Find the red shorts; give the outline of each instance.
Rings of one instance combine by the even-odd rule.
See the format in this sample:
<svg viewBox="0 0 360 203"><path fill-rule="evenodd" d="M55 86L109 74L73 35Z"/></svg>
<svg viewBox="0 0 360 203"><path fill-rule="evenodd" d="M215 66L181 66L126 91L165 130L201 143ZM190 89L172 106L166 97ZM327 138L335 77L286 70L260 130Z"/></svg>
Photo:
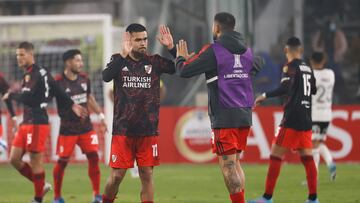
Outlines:
<svg viewBox="0 0 360 203"><path fill-rule="evenodd" d="M216 129L212 129L212 131L214 135L214 137L212 141L212 145L213 153L215 153L220 156L221 155L226 155L235 154L245 150L247 142L247 138L250 132L250 127L246 127L242 128L230 128Z"/></svg>
<svg viewBox="0 0 360 203"><path fill-rule="evenodd" d="M155 166L159 165L158 140L158 136L131 137L120 135L113 135L111 143L110 161L109 163L110 167L115 168L134 168L134 160L136 160L138 166Z"/></svg>
<svg viewBox="0 0 360 203"><path fill-rule="evenodd" d="M20 125L18 130L12 143L13 146L18 147L30 152L44 152L45 150L45 145L47 137L50 135L50 126L47 124L36 125L34 124L24 124Z"/></svg>
<svg viewBox="0 0 360 203"><path fill-rule="evenodd" d="M294 129L288 128L280 127L278 132L273 141L273 143L274 143L282 147L288 148L291 149L299 149L312 148L312 130L300 131Z"/></svg>
<svg viewBox="0 0 360 203"><path fill-rule="evenodd" d="M57 147L57 155L60 157L70 157L72 153L74 150L76 144L80 147L83 153L96 152L98 151L98 138L97 134L93 131L89 131L89 132L83 134L77 135L60 135L58 136Z"/></svg>

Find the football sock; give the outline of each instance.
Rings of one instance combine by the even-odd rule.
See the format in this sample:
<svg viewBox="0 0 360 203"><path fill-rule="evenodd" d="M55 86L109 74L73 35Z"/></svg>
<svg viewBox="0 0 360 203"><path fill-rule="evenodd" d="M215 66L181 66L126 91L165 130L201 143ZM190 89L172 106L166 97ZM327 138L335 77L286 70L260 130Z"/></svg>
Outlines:
<svg viewBox="0 0 360 203"><path fill-rule="evenodd" d="M54 189L54 198L57 199L61 197L61 193L62 183L64 175L64 172L68 162L63 160L59 159L56 164L53 170Z"/></svg>
<svg viewBox="0 0 360 203"><path fill-rule="evenodd" d="M245 203L244 192L245 191L241 191L239 192L234 194L230 194L230 198L232 202L233 203Z"/></svg>
<svg viewBox="0 0 360 203"><path fill-rule="evenodd" d="M40 202L42 201L43 193L43 189L45 182L45 172L40 172L42 173L34 174L33 175L33 181L35 192L35 201L36 199L39 203Z"/></svg>
<svg viewBox="0 0 360 203"><path fill-rule="evenodd" d="M115 198L110 198L106 197L103 193L102 197L103 203L113 203Z"/></svg>
<svg viewBox="0 0 360 203"><path fill-rule="evenodd" d="M307 181L308 184L307 184L309 192L309 194L316 194L317 192L317 172L315 164L312 156L308 155L301 157L301 160L305 168Z"/></svg>
<svg viewBox="0 0 360 203"><path fill-rule="evenodd" d="M25 162L23 167L19 170L19 173L25 177L32 182L33 182L33 173L31 168L29 164Z"/></svg>
<svg viewBox="0 0 360 203"><path fill-rule="evenodd" d="M324 160L327 166L328 166L333 163L333 160L330 152L328 148L325 144L321 143L319 147L319 151L321 156Z"/></svg>
<svg viewBox="0 0 360 203"><path fill-rule="evenodd" d="M94 195L95 195L99 194L100 182L100 176L99 159L98 155L95 151L94 153L89 153L85 155L87 156L89 165L88 166L88 174L91 180L93 191Z"/></svg>
<svg viewBox="0 0 360 203"><path fill-rule="evenodd" d="M318 148L314 148L313 150L312 148L313 160L314 158L315 165L318 171L320 160L320 152L319 154L320 149Z"/></svg>
<svg viewBox="0 0 360 203"><path fill-rule="evenodd" d="M266 187L264 196L265 198L271 196L271 197L266 199L271 199L277 180L278 176L279 176L281 167L282 159L278 157L270 155L270 157L268 171L266 179ZM266 194L266 197L265 196Z"/></svg>
<svg viewBox="0 0 360 203"><path fill-rule="evenodd" d="M36 197L34 197L34 201L35 199L38 203L42 203L42 198Z"/></svg>

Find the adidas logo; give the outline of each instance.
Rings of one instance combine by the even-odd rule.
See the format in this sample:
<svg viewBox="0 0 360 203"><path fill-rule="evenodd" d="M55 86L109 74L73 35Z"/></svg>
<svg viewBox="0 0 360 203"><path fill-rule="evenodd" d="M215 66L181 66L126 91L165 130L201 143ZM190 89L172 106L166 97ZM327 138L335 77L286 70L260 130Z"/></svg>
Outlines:
<svg viewBox="0 0 360 203"><path fill-rule="evenodd" d="M66 88L65 92L67 93L72 91L68 88Z"/></svg>
<svg viewBox="0 0 360 203"><path fill-rule="evenodd" d="M123 69L122 67L122 71L129 71L129 70L126 65Z"/></svg>

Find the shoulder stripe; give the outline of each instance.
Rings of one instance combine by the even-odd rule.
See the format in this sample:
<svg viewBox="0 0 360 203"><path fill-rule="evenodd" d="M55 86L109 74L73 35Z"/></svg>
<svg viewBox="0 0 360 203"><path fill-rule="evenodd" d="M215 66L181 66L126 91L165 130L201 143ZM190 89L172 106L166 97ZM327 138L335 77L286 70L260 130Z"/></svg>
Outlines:
<svg viewBox="0 0 360 203"><path fill-rule="evenodd" d="M198 59L200 55L208 49L211 45L212 44L206 44L206 46L205 44L201 50L200 50L198 54L195 55L191 58L184 62L184 65L187 65L191 63L197 59L197 57Z"/></svg>
<svg viewBox="0 0 360 203"><path fill-rule="evenodd" d="M290 79L290 77L285 77L281 79L281 83L285 81L291 80Z"/></svg>

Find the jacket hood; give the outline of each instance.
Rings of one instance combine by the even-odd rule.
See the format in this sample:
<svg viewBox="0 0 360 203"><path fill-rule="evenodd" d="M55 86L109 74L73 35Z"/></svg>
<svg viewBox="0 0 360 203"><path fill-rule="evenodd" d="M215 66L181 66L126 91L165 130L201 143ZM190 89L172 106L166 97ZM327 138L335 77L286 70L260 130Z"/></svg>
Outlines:
<svg viewBox="0 0 360 203"><path fill-rule="evenodd" d="M234 31L230 31L232 32L226 32L222 34L216 42L221 44L233 54L242 54L246 51L247 47L245 41L241 33Z"/></svg>

